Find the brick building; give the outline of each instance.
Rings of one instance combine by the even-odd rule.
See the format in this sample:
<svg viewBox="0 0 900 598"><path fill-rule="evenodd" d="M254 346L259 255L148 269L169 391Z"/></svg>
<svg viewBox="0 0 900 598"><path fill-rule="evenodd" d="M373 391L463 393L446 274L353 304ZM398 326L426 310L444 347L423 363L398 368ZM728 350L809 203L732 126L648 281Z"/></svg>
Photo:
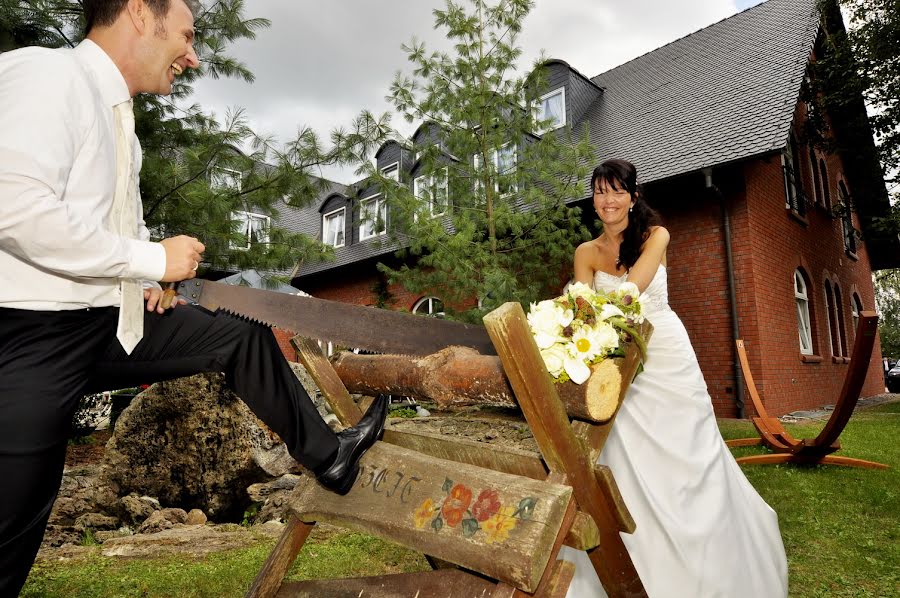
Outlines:
<svg viewBox="0 0 900 598"><path fill-rule="evenodd" d="M649 202L660 211L672 238L668 254L670 303L686 325L719 416L752 415L752 404L741 410L742 389L738 389L733 338L745 338L755 380L771 414L780 414L833 401L841 387L855 336L855 313L874 309L872 270L900 266L900 240L877 236L870 223L889 209L870 134L863 135L866 143L851 154L827 153L802 141L808 106L801 99L801 86L825 34L814 0L769 0L599 75L588 78L559 60L549 61L544 111L575 130L588 127L597 162L618 156L635 162ZM373 306L389 290L393 308L431 314L442 309L439 297L415 296L398 287L386 289L376 270L376 262L394 260L391 246L378 242L379 231L358 220L360 211L381 209L376 190L334 185L315 206L282 214L282 223L335 246L336 261L297 265L291 283L317 297ZM390 141L374 156L384 175L407 173L401 180L415 180L415 155L406 145ZM837 137L867 125L861 98L849 118L833 119L831 133ZM884 392L880 355L876 343L863 396ZM586 180L585 197L578 202L590 223L593 216ZM423 125L410 142L416 146L430 131Z"/></svg>

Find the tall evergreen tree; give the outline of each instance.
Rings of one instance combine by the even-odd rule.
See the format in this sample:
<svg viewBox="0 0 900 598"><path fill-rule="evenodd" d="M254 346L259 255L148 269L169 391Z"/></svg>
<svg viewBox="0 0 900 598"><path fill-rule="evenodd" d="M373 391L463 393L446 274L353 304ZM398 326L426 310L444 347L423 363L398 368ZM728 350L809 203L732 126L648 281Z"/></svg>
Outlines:
<svg viewBox="0 0 900 598"><path fill-rule="evenodd" d="M538 66L526 76L518 76L516 64L522 51L515 45L525 17L534 4L529 0L470 1L467 7L449 0L443 10L434 10L435 24L453 43L453 52L430 52L416 39L403 47L414 67L411 75L398 74L387 97L407 122L424 124L418 143L409 149L417 155L412 184L394 185L369 165L362 168L383 187L388 213L390 238L400 244L404 265L394 268L380 263L383 273L413 292L440 296L449 315L472 320L505 301L531 302L558 292L578 243L589 237L577 210L566 203L586 196L585 180L592 154L586 131L577 139L568 127L537 135L549 122L538 120L534 108L544 90L542 69ZM476 297L482 307L471 307Z"/></svg>
<svg viewBox="0 0 900 598"><path fill-rule="evenodd" d="M862 97L868 110L868 124L875 136L877 155L882 172L870 171L870 178L875 180L882 174L892 206L886 215L873 221L872 231L877 234L893 238L900 232L900 104L897 100L900 95L900 0L820 0L819 5L825 19L826 37L822 40L821 55L811 70L811 95L824 110L820 114L838 115L838 122L831 121L834 127L858 135L869 135L864 112L854 106ZM900 298L900 269L877 272L875 276L876 301L881 315L879 326L884 355L900 356ZM866 141L844 134L842 152L854 162L867 155ZM828 126L821 118L812 129L814 138L821 142L823 130ZM863 189L863 193L884 193L884 189ZM841 21L841 7L847 18L846 30Z"/></svg>
<svg viewBox="0 0 900 598"><path fill-rule="evenodd" d="M367 151L366 140L379 138L373 131L383 124L363 113L347 131L334 131L329 148L310 128L301 128L297 138L281 147L253 133L240 110L226 116L225 123L219 123L195 104L188 106L192 83L201 77L237 77L249 83L255 79L250 69L228 54L230 44L239 39L255 39L257 32L271 25L267 19L246 18L244 0L206 1L195 20L195 46L201 65L177 78L170 97L143 94L135 98L136 131L144 153L141 186L146 222L154 237L186 234L198 237L207 245L203 269L226 270L252 267L271 270L289 269L300 260L316 260L328 255L329 249L308 237L275 226L273 219L266 230L266 219L274 217L280 205L302 206L316 197L325 182L312 175L316 166L333 162L339 153L346 155ZM23 46L72 47L83 38L84 20L79 0L0 0L0 52Z"/></svg>

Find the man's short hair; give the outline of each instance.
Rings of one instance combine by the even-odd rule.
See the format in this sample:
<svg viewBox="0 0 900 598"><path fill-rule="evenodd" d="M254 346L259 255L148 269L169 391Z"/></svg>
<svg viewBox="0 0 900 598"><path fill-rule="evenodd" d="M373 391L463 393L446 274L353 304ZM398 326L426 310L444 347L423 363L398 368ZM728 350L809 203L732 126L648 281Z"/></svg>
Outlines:
<svg viewBox="0 0 900 598"><path fill-rule="evenodd" d="M95 26L108 26L113 24L118 16L124 9L129 0L83 0L82 4L86 22L85 33L89 33ZM145 4L149 7L156 17L161 17L167 14L172 0L144 0ZM201 6L199 0L183 0L195 17L199 14Z"/></svg>

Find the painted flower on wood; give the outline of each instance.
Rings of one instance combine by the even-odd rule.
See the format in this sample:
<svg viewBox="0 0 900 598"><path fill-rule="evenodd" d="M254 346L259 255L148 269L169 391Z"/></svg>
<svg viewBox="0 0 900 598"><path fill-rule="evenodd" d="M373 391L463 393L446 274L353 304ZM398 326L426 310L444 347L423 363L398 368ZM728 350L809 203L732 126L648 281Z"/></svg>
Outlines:
<svg viewBox="0 0 900 598"><path fill-rule="evenodd" d="M514 507L503 507L494 515L484 522L483 527L486 533L486 541L489 543L501 542L507 539L510 531L515 528L517 519L512 515L515 513Z"/></svg>
<svg viewBox="0 0 900 598"><path fill-rule="evenodd" d="M497 490L485 489L479 495L472 507L471 512L475 519L479 522L483 522L490 518L500 510L501 504Z"/></svg>
<svg viewBox="0 0 900 598"><path fill-rule="evenodd" d="M414 519L416 528L419 529L423 528L432 518L437 510L437 507L431 498L427 498L414 513Z"/></svg>
<svg viewBox="0 0 900 598"><path fill-rule="evenodd" d="M473 491L466 485L446 479L442 488L446 495L440 506L429 497L413 513L416 529L422 529L431 519L431 528L436 532L442 531L446 522L447 527L460 529L464 537L473 537L478 531L486 531L485 541L491 543L504 541L520 520L527 520L532 516L537 500L534 496L521 499L516 507L503 505L498 491L494 489L482 489L473 503Z"/></svg>
<svg viewBox="0 0 900 598"><path fill-rule="evenodd" d="M441 512L448 526L455 527L460 523L467 512L472 499L472 491L467 487L461 484L456 484L451 488L449 496L445 500L441 509Z"/></svg>

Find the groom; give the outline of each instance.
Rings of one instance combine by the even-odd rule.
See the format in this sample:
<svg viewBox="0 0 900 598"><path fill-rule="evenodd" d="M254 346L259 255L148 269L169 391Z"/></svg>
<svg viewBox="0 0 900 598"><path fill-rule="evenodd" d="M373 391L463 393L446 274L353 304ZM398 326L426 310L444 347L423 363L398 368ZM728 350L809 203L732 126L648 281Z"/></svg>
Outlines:
<svg viewBox="0 0 900 598"><path fill-rule="evenodd" d="M82 0L86 23L86 40L72 50L25 48L0 55L0 481L0 597L16 596L24 583L41 541L61 481L69 423L80 397L89 392L206 372L225 372L227 383L286 444L293 457L315 474L320 483L337 493L347 493L358 475L358 460L382 432L387 408L386 399L378 398L357 426L335 434L325 424L284 359L270 329L193 307L162 308L160 282L194 278L205 247L199 240L183 235L152 243L143 219L137 180L142 154L135 134L131 100L138 93L170 94L175 78L199 63L193 47L195 0Z"/></svg>

